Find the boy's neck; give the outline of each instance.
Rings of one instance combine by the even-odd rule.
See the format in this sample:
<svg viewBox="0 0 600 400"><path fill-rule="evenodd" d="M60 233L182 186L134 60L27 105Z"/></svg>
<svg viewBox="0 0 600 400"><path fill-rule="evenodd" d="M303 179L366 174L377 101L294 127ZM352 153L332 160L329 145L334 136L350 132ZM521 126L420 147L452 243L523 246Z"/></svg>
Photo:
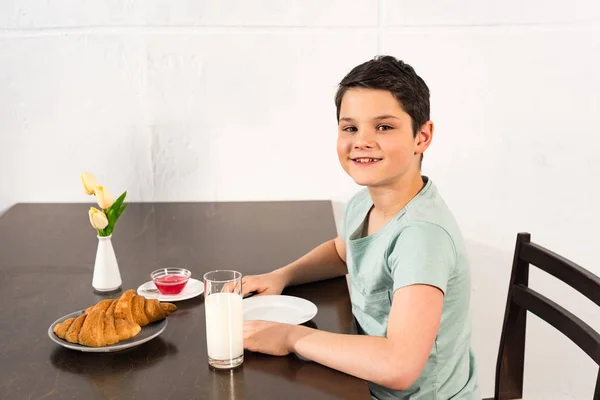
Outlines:
<svg viewBox="0 0 600 400"><path fill-rule="evenodd" d="M421 190L425 184L420 173L412 176L408 179L404 179L397 182L390 186L378 187L369 187L370 196L374 204L374 208L380 216L386 219L391 218L403 209Z"/></svg>

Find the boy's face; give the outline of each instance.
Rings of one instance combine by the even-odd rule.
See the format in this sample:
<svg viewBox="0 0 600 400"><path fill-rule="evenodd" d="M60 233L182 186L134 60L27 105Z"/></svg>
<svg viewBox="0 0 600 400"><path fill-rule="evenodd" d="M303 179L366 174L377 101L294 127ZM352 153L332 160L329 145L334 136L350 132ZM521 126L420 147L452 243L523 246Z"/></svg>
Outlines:
<svg viewBox="0 0 600 400"><path fill-rule="evenodd" d="M420 155L429 146L433 127L431 122L426 123L420 129L417 135L413 137L412 121L410 115L404 111L397 100L389 91L359 88L351 88L344 94L340 107L340 116L338 127L337 151L341 165L357 184L370 187L398 185L415 176L420 177Z"/></svg>

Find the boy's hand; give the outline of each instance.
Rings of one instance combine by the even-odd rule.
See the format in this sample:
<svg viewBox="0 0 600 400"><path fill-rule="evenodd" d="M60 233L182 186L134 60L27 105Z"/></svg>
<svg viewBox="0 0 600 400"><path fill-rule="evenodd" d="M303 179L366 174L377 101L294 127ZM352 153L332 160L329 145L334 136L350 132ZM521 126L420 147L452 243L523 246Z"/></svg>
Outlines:
<svg viewBox="0 0 600 400"><path fill-rule="evenodd" d="M256 320L244 321L244 348L254 352L258 352L270 355L279 356L284 356L288 354L292 351L290 343L291 330L296 326L276 322Z"/></svg>
<svg viewBox="0 0 600 400"><path fill-rule="evenodd" d="M242 277L242 296L254 292L258 295L277 295L281 294L286 285L286 282L282 274L276 271L270 273L259 275L250 275Z"/></svg>

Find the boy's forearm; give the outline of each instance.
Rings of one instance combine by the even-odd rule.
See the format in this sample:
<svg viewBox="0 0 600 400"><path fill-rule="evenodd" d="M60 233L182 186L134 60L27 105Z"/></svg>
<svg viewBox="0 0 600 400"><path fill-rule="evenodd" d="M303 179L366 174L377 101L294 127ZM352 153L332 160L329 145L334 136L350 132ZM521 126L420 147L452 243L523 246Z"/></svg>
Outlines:
<svg viewBox="0 0 600 400"><path fill-rule="evenodd" d="M414 379L410 366L398 359L398 352L393 349L390 341L385 337L339 334L314 329L299 325L290 326L289 345L290 350L313 361L348 374L391 388L404 389L410 385Z"/></svg>
<svg viewBox="0 0 600 400"><path fill-rule="evenodd" d="M348 273L346 263L342 260L338 254L334 240L330 240L320 245L299 259L292 263L273 272L283 275L287 286L297 285L343 276Z"/></svg>

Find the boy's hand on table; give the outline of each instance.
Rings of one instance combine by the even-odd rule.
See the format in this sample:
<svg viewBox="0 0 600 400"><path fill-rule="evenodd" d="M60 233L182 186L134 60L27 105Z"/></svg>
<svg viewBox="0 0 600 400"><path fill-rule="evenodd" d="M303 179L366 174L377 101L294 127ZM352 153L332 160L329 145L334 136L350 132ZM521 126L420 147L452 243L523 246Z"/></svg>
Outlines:
<svg viewBox="0 0 600 400"><path fill-rule="evenodd" d="M275 356L285 356L294 351L294 344L301 338L309 334L313 330L307 327L269 321L253 320L244 322L244 348L254 352L262 353Z"/></svg>
<svg viewBox="0 0 600 400"><path fill-rule="evenodd" d="M250 293L255 293L255 295L277 295L281 294L286 285L286 281L282 274L276 271L260 275L250 275L242 277L242 297Z"/></svg>
<svg viewBox="0 0 600 400"><path fill-rule="evenodd" d="M290 325L276 322L256 320L254 321L244 321L244 348L254 352L258 352L276 356L285 356L291 352L287 343Z"/></svg>

